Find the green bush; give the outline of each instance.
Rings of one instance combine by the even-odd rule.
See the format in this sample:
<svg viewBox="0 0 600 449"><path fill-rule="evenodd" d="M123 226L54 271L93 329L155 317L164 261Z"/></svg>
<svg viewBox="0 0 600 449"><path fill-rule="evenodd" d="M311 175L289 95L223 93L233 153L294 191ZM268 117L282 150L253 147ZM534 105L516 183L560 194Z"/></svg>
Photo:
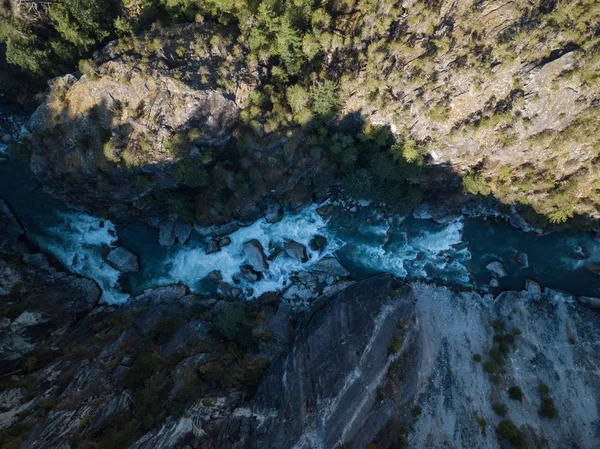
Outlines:
<svg viewBox="0 0 600 449"><path fill-rule="evenodd" d="M394 336L391 341L388 348L388 355L393 355L399 353L402 347L403 342L403 338L402 334L399 333L395 335Z"/></svg>
<svg viewBox="0 0 600 449"><path fill-rule="evenodd" d="M482 177L473 170L468 170L464 175L462 180L463 184L464 191L473 195L481 194L482 195L488 195L492 192L490 187L483 177Z"/></svg>
<svg viewBox="0 0 600 449"><path fill-rule="evenodd" d="M125 384L130 387L138 387L143 384L144 381L156 373L159 367L158 358L152 353L148 351L145 351L138 355L130 369L127 372L125 379Z"/></svg>
<svg viewBox="0 0 600 449"><path fill-rule="evenodd" d="M558 416L558 412L554 404L553 399L549 398L543 398L541 405L538 411L539 415L542 417L550 419L554 419Z"/></svg>
<svg viewBox="0 0 600 449"><path fill-rule="evenodd" d="M0 449L19 449L22 445L27 439L31 430L32 426L29 424L15 424L11 426L0 430Z"/></svg>
<svg viewBox="0 0 600 449"><path fill-rule="evenodd" d="M522 390L517 386L513 386L508 389L508 394L510 399L518 401L522 401L523 395Z"/></svg>
<svg viewBox="0 0 600 449"><path fill-rule="evenodd" d="M492 409L496 415L497 415L503 418L506 416L507 412L507 408L504 404L500 403L493 403L492 405Z"/></svg>
<svg viewBox="0 0 600 449"><path fill-rule="evenodd" d="M498 426L496 430L499 437L507 440L512 443L515 447L519 448L523 447L525 443L525 439L523 434L517 426L510 420L506 419L501 421Z"/></svg>

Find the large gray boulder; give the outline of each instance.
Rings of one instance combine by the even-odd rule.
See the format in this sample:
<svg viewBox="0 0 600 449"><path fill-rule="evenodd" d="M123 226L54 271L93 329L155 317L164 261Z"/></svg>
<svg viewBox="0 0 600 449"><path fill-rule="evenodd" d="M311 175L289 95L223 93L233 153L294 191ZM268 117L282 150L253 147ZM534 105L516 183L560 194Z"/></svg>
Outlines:
<svg viewBox="0 0 600 449"><path fill-rule="evenodd" d="M261 279L261 273L253 269L251 265L243 265L241 266L240 267L240 272L243 277L247 280L251 282L255 282Z"/></svg>
<svg viewBox="0 0 600 449"><path fill-rule="evenodd" d="M283 217L283 211L280 205L278 204L270 204L265 212L265 218L266 222L271 224L279 222Z"/></svg>
<svg viewBox="0 0 600 449"><path fill-rule="evenodd" d="M303 263L308 261L307 251L305 246L293 240L285 243L284 248L286 254L290 257L299 261Z"/></svg>
<svg viewBox="0 0 600 449"><path fill-rule="evenodd" d="M138 256L133 253L125 248L121 246L110 250L106 257L106 260L109 265L123 273L133 273L138 272L140 268Z"/></svg>
<svg viewBox="0 0 600 449"><path fill-rule="evenodd" d="M506 269L504 265L501 261L494 261L486 265L486 269L492 273L499 278L505 277L508 274Z"/></svg>
<svg viewBox="0 0 600 449"><path fill-rule="evenodd" d="M173 246L176 241L175 226L175 222L173 219L169 219L169 220L163 223L159 227L159 244L162 246Z"/></svg>
<svg viewBox="0 0 600 449"><path fill-rule="evenodd" d="M326 274L330 276L335 276L344 277L349 275L351 273L345 269L335 257L330 256L323 258L312 267L312 271L320 272Z"/></svg>
<svg viewBox="0 0 600 449"><path fill-rule="evenodd" d="M269 267L267 259L262 244L258 240L254 239L247 242L243 244L243 249L249 263L255 271L260 272L266 271Z"/></svg>

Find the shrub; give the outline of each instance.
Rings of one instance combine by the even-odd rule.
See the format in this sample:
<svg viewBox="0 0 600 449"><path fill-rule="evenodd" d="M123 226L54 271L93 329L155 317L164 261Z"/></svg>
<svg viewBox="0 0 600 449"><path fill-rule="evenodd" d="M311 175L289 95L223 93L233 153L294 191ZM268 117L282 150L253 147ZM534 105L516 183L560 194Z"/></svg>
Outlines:
<svg viewBox="0 0 600 449"><path fill-rule="evenodd" d="M132 387L138 387L143 384L144 381L152 376L158 370L159 366L157 357L149 351L144 351L136 358L131 368L127 372L125 379L125 385Z"/></svg>
<svg viewBox="0 0 600 449"><path fill-rule="evenodd" d="M542 395L546 395L549 394L550 390L547 384L540 382L542 383L539 383L537 388L538 392Z"/></svg>
<svg viewBox="0 0 600 449"><path fill-rule="evenodd" d="M541 405L538 412L540 416L546 418L550 419L554 419L557 417L558 413L554 403L553 399L549 398L543 398Z"/></svg>
<svg viewBox="0 0 600 449"><path fill-rule="evenodd" d="M517 386L513 386L508 389L508 394L510 399L518 401L522 401L523 395L522 390Z"/></svg>
<svg viewBox="0 0 600 449"><path fill-rule="evenodd" d="M343 185L350 195L354 197L368 197L372 194L373 188L373 178L367 169L358 169L355 174L346 176L343 181Z"/></svg>
<svg viewBox="0 0 600 449"><path fill-rule="evenodd" d="M298 85L294 85L287 88L286 94L286 98L288 103L294 114L299 114L306 109L310 101L310 97L308 93L302 86Z"/></svg>
<svg viewBox="0 0 600 449"><path fill-rule="evenodd" d="M481 362L482 358L481 355L476 353L477 354L473 354L473 361L477 362Z"/></svg>
<svg viewBox="0 0 600 449"><path fill-rule="evenodd" d="M155 343L159 344L164 344L170 341L181 326L181 322L178 318L170 316L171 317L167 317L157 324L151 333L152 338Z"/></svg>
<svg viewBox="0 0 600 449"><path fill-rule="evenodd" d="M482 435L483 436L485 437L487 433L487 420L483 417L478 417L476 420L480 427Z"/></svg>
<svg viewBox="0 0 600 449"><path fill-rule="evenodd" d="M518 427L510 420L502 420L496 429L499 437L506 439L512 443L515 447L520 448L525 444L525 439L522 433Z"/></svg>
<svg viewBox="0 0 600 449"><path fill-rule="evenodd" d="M507 412L507 408L504 404L500 403L493 403L492 406L492 410L499 416L503 418L506 416Z"/></svg>
<svg viewBox="0 0 600 449"><path fill-rule="evenodd" d="M468 170L463 177L463 187L464 191L473 195L481 194L484 195L488 195L491 193L491 189L483 177L478 174L472 170Z"/></svg>
<svg viewBox="0 0 600 449"><path fill-rule="evenodd" d="M32 425L28 424L16 424L9 427L0 430L0 449L19 449L22 445L27 439L31 430Z"/></svg>
<svg viewBox="0 0 600 449"><path fill-rule="evenodd" d="M403 339L401 334L396 334L392 339L389 345L388 350L388 355L398 354L397 353L401 350L403 342Z"/></svg>

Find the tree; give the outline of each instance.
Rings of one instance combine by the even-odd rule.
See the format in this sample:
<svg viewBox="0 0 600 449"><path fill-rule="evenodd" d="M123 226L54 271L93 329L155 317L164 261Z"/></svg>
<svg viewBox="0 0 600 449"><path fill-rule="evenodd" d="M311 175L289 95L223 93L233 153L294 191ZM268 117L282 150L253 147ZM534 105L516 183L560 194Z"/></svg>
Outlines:
<svg viewBox="0 0 600 449"><path fill-rule="evenodd" d="M311 93L312 102L311 109L318 116L324 118L329 118L339 111L339 99L337 95L337 87L331 80L326 80L316 86Z"/></svg>
<svg viewBox="0 0 600 449"><path fill-rule="evenodd" d="M56 30L67 41L73 44L78 48L84 51L99 42L107 38L111 33L114 25L115 13L118 9L111 0L70 0L50 5L49 9L49 13Z"/></svg>
<svg viewBox="0 0 600 449"><path fill-rule="evenodd" d="M310 97L307 91L300 85L296 84L287 88L286 93L286 97L288 104L292 110L294 114L298 114L307 108L310 101Z"/></svg>

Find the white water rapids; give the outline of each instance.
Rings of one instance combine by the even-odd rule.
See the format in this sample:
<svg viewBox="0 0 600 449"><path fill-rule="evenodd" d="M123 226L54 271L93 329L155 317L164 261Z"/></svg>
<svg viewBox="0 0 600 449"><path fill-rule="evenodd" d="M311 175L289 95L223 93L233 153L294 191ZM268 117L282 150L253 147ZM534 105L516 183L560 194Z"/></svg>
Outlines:
<svg viewBox="0 0 600 449"><path fill-rule="evenodd" d="M390 226L383 219L371 224L359 223L349 235L340 234L317 213L317 205L313 205L296 214L288 214L278 223L268 224L263 218L230 234L231 243L217 253L205 254L205 245L195 240L186 245L177 245L170 247L164 260L142 261L153 266L144 282L145 287L181 282L197 292L201 291L200 281L215 269L220 271L225 282L233 283L236 278L243 289L253 289L252 298L268 291L280 291L286 288L292 275L300 271L308 270L324 256L340 254L350 270L358 269L376 272L389 272L401 278L409 277L428 278L427 268L435 271L436 277L447 278L459 283L469 283L468 271L461 262L469 259L470 255L466 248L457 248L462 242L463 221L456 220L432 230L421 230L409 238L405 232L396 232L388 243L384 244L383 236L387 234ZM48 232L36 239L40 246L55 256L72 271L95 280L103 290L102 301L108 304L123 304L130 296L121 290L119 283L120 273L105 262L102 256L108 246L114 246L118 240L114 226L111 222L99 219L84 213L66 212L60 214L60 222L49 227ZM290 239L307 246L309 261L302 263L282 254L269 262L269 269L260 281L251 283L245 281L239 274L239 266L247 263L243 250L243 244L252 239L260 241L268 255L273 246L281 246ZM325 236L328 241L327 247L321 252L311 250L308 243L317 234ZM158 245L156 241L148 245Z"/></svg>

